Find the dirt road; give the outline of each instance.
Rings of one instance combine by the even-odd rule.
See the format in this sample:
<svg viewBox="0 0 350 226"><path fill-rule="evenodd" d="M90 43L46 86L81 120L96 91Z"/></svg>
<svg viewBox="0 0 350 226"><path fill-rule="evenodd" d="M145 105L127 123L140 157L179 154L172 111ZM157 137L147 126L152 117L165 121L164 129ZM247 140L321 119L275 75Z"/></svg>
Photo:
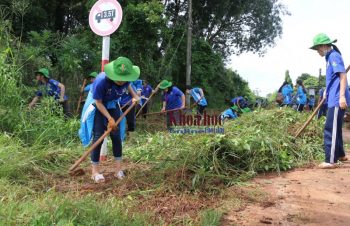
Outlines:
<svg viewBox="0 0 350 226"><path fill-rule="evenodd" d="M324 170L313 167L291 171L278 176L277 175L263 176L254 179L250 185L267 193L268 202L254 202L247 205L239 211L235 210L229 212L224 218L223 225L288 225L292 226L296 225L339 226L346 226L350 225L350 161L340 165L340 167L335 169ZM348 144L350 140L350 131L346 129L344 139Z"/></svg>

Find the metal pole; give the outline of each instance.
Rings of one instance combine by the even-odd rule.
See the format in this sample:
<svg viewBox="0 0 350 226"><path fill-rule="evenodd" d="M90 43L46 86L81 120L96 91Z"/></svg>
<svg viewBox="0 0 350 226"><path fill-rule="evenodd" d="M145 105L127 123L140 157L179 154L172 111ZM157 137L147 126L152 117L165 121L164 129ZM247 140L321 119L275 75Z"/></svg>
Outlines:
<svg viewBox="0 0 350 226"><path fill-rule="evenodd" d="M186 85L191 85L191 56L192 38L192 0L189 0L188 7L188 21L187 40L187 46L186 65ZM190 95L188 94L186 94L186 106L190 106Z"/></svg>
<svg viewBox="0 0 350 226"><path fill-rule="evenodd" d="M110 36L105 36L103 37L102 46L102 53L101 68L102 73L104 70L104 66L108 63L109 63L110 42ZM100 156L100 161L106 161L107 157L107 151L108 153L107 146L107 138L105 138L101 147Z"/></svg>
<svg viewBox="0 0 350 226"><path fill-rule="evenodd" d="M108 63L109 61L110 40L110 36L105 36L103 37L102 46L102 53L101 68L102 73L104 70L104 65Z"/></svg>

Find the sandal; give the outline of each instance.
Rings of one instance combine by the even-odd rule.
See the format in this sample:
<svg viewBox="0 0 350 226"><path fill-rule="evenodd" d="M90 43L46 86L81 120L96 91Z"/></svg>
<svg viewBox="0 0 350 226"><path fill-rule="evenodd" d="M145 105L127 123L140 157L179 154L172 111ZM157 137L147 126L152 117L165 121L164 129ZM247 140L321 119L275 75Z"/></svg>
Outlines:
<svg viewBox="0 0 350 226"><path fill-rule="evenodd" d="M120 171L114 174L114 178L115 177L120 180L124 179L125 177L125 175L123 171L121 169Z"/></svg>
<svg viewBox="0 0 350 226"><path fill-rule="evenodd" d="M98 173L94 175L91 177L92 181L93 179L95 183L104 183L105 182L105 178L104 178L103 174L100 174Z"/></svg>
<svg viewBox="0 0 350 226"><path fill-rule="evenodd" d="M336 168L336 165L334 164L324 162L318 165L318 167L322 169L331 169Z"/></svg>
<svg viewBox="0 0 350 226"><path fill-rule="evenodd" d="M341 157L337 160L344 162L344 161L348 161L348 157L346 156L342 156L344 157Z"/></svg>

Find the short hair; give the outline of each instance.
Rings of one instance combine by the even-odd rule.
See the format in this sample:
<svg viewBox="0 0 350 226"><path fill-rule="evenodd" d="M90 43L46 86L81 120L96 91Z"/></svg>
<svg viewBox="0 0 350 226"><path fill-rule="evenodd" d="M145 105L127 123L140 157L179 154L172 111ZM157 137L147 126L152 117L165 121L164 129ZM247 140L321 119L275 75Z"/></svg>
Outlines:
<svg viewBox="0 0 350 226"><path fill-rule="evenodd" d="M186 89L191 90L192 88L192 86L190 85L186 85Z"/></svg>

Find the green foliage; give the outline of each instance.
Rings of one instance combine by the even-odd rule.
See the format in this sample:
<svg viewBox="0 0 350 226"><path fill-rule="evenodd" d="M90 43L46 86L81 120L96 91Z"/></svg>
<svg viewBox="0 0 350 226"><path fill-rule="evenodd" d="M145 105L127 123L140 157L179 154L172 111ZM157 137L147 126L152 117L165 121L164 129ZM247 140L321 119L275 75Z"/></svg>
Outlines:
<svg viewBox="0 0 350 226"><path fill-rule="evenodd" d="M218 226L220 225L220 221L222 216L222 213L216 210L207 210L202 213L200 225L203 226Z"/></svg>
<svg viewBox="0 0 350 226"><path fill-rule="evenodd" d="M302 80L304 85L306 88L313 87L324 87L326 83L325 78L325 76L318 76L320 77L313 76L307 73L303 73L302 75L297 78L297 80Z"/></svg>
<svg viewBox="0 0 350 226"><path fill-rule="evenodd" d="M218 180L228 184L251 177L259 172L270 171L283 171L309 162L319 158L322 153L322 122L316 121L309 125L302 137L295 140L292 133L306 120L307 115L303 115L290 109L281 110L263 110L249 114L245 114L239 119L225 124L225 135L219 135L187 135L173 135L158 133L154 135L147 135L127 148L126 154L136 161L142 162L153 163L160 173L179 169L183 172L187 172L190 178L182 182L185 188L195 188L202 189Z"/></svg>
<svg viewBox="0 0 350 226"><path fill-rule="evenodd" d="M5 225L93 225L145 225L147 217L140 214L132 214L132 218L128 214L128 206L114 197L109 197L103 198L96 194L81 196L73 194L60 194L50 190L46 193L36 193L34 190L13 184L1 178L0 183L0 203L2 207L0 210L0 222Z"/></svg>
<svg viewBox="0 0 350 226"><path fill-rule="evenodd" d="M71 161L79 155L80 151L76 148L70 149L77 144L72 144L68 145L64 148L54 145L49 141L38 143L38 142L34 145L29 147L23 143L20 139L4 134L0 134L0 178L5 178L16 183L21 182L25 183L32 178L39 179L42 175L51 173L60 174L66 173L61 168L67 168Z"/></svg>
<svg viewBox="0 0 350 226"><path fill-rule="evenodd" d="M289 83L289 84L293 86L293 83L289 73L289 70L286 70L285 75L285 80L283 80Z"/></svg>

